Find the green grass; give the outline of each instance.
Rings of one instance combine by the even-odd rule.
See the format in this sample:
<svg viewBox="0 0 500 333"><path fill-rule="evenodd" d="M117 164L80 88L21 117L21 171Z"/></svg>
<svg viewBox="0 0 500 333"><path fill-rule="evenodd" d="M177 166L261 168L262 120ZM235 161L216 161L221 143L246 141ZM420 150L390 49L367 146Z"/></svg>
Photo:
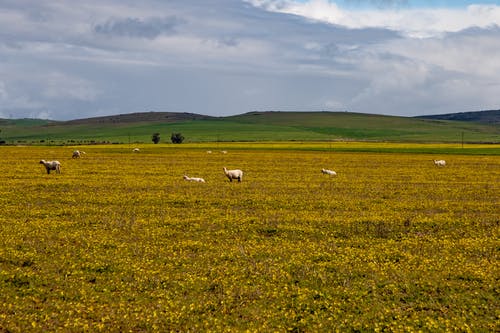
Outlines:
<svg viewBox="0 0 500 333"><path fill-rule="evenodd" d="M77 142L101 141L125 143L130 142L138 142L149 143L153 133L159 132L162 142L169 142L171 133L180 132L186 137L186 141L194 142L235 141L243 141L300 140L322 140L328 138L324 135L301 129L283 126L260 124L256 125L220 120L201 120L176 123L150 123L119 125L100 125L96 126L80 125L67 126L63 125L43 126L36 128L19 127L7 128L2 132L2 138L11 144L21 140L27 143L35 143L40 141L60 143L73 140Z"/></svg>
<svg viewBox="0 0 500 333"><path fill-rule="evenodd" d="M21 119L0 119L0 126L20 126L22 127L39 126L45 125L51 123L53 122L49 120L38 119L25 118Z"/></svg>
<svg viewBox="0 0 500 333"><path fill-rule="evenodd" d="M500 131L498 126L467 122L432 120L403 117L386 116L345 112L318 112L314 113L304 112L292 112L284 113L280 112L260 113L256 112L228 118L235 121L256 124L273 124L293 127L312 132L322 134L325 138L342 139L405 141L432 141L455 142L461 141L463 132L465 141L488 141L497 142L500 138Z"/></svg>
<svg viewBox="0 0 500 333"><path fill-rule="evenodd" d="M108 153L117 154L129 154L132 147L139 147L141 150L141 154L152 154L165 153L174 150L178 151L189 150L201 152L212 151L215 155L220 154L220 151L224 150L230 153L242 149L249 151L263 152L278 151L323 152L331 154L340 153L369 153L392 154L420 154L443 155L479 155L500 156L500 144L465 144L462 148L461 144L451 143L432 144L418 143L380 142L338 142L316 141L268 141L264 142L258 141L254 142L217 142L187 143L179 145L174 145L170 143L162 143L155 145L151 143L127 145L127 149L123 149L124 145L98 145L99 149Z"/></svg>
<svg viewBox="0 0 500 333"><path fill-rule="evenodd" d="M144 121L132 123L68 124L60 122L50 123L35 120L5 121L0 123L0 138L8 143L43 144L51 143L56 144L100 142L129 143L140 142L147 143L151 142L151 134L159 132L162 142L169 142L171 133L180 131L185 137L187 142L254 141L310 141L357 140L403 142L462 142L500 142L500 130L498 125L467 122L432 120L413 118L337 112L273 112L259 113L255 112L237 116L209 119L174 122L150 122Z"/></svg>

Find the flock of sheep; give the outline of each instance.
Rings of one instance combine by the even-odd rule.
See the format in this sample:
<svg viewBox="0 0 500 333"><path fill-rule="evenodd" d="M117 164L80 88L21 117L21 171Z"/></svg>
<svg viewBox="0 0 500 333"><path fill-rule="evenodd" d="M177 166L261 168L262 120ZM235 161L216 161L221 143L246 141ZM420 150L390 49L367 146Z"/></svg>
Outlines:
<svg viewBox="0 0 500 333"><path fill-rule="evenodd" d="M234 180L241 182L243 178L243 171L239 169L229 170L225 167L223 167L224 173L231 183ZM39 163L44 165L48 174L50 174L50 171L56 171L56 173L61 173L61 164L58 160L50 161L40 160ZM205 179L198 177L190 177L184 174L183 179L187 181L205 183ZM80 158L86 152L79 150L74 150L71 158ZM321 171L324 174L332 176L336 176L337 174L335 171L323 168ZM434 160L434 164L439 167L443 167L447 165L445 160ZM139 152L139 148L134 148L132 152ZM227 151L222 151L223 155L227 153ZM211 153L211 151L207 151L207 153Z"/></svg>

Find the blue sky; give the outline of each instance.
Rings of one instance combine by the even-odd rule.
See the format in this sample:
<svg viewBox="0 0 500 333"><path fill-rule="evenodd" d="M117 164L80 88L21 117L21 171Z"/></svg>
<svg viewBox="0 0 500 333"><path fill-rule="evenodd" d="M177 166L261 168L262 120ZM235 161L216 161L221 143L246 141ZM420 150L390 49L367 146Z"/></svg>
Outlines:
<svg viewBox="0 0 500 333"><path fill-rule="evenodd" d="M408 116L492 109L499 109L500 63L496 57L500 52L500 5L494 2L459 8L431 8L412 1L351 0L351 4L372 3L372 7L356 8L345 6L346 1L310 0L305 2L296 0L143 0L87 0L83 1L3 0L0 4L0 118L46 118L60 120L145 111L189 112L218 116L234 115L257 110L311 110L347 111ZM426 1L433 4L443 4L443 1ZM384 7L381 3L398 5Z"/></svg>

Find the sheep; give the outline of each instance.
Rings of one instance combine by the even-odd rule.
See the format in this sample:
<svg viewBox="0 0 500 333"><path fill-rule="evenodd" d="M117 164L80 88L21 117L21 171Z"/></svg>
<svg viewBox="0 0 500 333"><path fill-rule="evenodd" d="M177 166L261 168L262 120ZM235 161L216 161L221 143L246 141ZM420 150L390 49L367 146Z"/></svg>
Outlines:
<svg viewBox="0 0 500 333"><path fill-rule="evenodd" d="M74 152L73 150L72 158L80 158L82 154L87 154L83 151L79 150L75 150Z"/></svg>
<svg viewBox="0 0 500 333"><path fill-rule="evenodd" d="M335 176L338 174L335 171L326 169L322 169L321 172L324 174L333 175L331 176Z"/></svg>
<svg viewBox="0 0 500 333"><path fill-rule="evenodd" d="M47 171L47 174L50 174L51 169L56 171L56 173L60 173L61 171L60 172L61 165L59 161L53 160L55 161L50 161L40 160L39 164L44 164L45 167Z"/></svg>
<svg viewBox="0 0 500 333"><path fill-rule="evenodd" d="M195 177L189 177L186 175L183 176L183 177L186 181L190 181L197 182L205 183L205 180L203 178Z"/></svg>
<svg viewBox="0 0 500 333"><path fill-rule="evenodd" d="M210 154L213 152L210 150L209 150L205 153Z"/></svg>
<svg viewBox="0 0 500 333"><path fill-rule="evenodd" d="M227 154L227 151L226 150L222 150L221 153L223 154Z"/></svg>
<svg viewBox="0 0 500 333"><path fill-rule="evenodd" d="M439 167L441 166L445 166L446 165L446 161L444 160L434 160L434 164Z"/></svg>
<svg viewBox="0 0 500 333"><path fill-rule="evenodd" d="M134 147L133 152L138 152L141 150L139 148L135 148Z"/></svg>
<svg viewBox="0 0 500 333"><path fill-rule="evenodd" d="M225 174L232 183L233 178L234 179L238 179L238 183L242 181L243 173L242 171L238 169L232 170L227 170L226 167L223 167L224 172Z"/></svg>

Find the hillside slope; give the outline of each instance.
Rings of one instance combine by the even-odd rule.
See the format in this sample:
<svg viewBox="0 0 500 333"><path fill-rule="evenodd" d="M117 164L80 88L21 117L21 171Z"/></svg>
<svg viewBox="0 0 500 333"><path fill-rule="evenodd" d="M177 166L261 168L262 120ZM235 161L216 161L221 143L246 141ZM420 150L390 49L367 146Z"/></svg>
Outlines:
<svg viewBox="0 0 500 333"><path fill-rule="evenodd" d="M211 119L215 117L198 114L188 113L164 112L141 112L137 113L121 114L116 115L96 117L79 119L72 120L64 122L64 124L69 125L96 124L110 124L133 123L140 123L147 122L145 123L158 122L167 122L172 123L193 120Z"/></svg>
<svg viewBox="0 0 500 333"><path fill-rule="evenodd" d="M418 116L417 118L425 119L446 120L462 121L483 123L492 124L500 124L500 110L486 110L488 111L467 112L453 113L447 114Z"/></svg>
<svg viewBox="0 0 500 333"><path fill-rule="evenodd" d="M180 132L185 136L187 142L250 141L318 141L337 140L378 141L433 142L500 142L500 127L494 123L480 123L468 121L457 121L343 112L289 112L268 111L264 112L251 112L235 116L221 117L213 117L188 113L152 112L127 114L74 120L65 122L35 121L14 121L0 122L0 139L9 144L80 144L110 142L114 143L151 142L152 133L160 133L162 142L169 142L171 133Z"/></svg>

